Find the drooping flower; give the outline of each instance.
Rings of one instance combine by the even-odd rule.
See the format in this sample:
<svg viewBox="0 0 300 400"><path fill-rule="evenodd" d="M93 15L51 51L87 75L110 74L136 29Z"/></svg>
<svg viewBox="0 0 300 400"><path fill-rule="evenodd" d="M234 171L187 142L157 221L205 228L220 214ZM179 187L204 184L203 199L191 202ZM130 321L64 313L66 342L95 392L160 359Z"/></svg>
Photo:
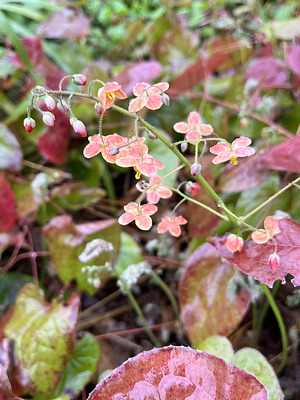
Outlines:
<svg viewBox="0 0 300 400"><path fill-rule="evenodd" d="M107 109L111 107L114 103L116 98L121 99L125 99L128 97L127 96L121 88L121 84L120 86L117 82L107 82L104 86L98 90L98 96L100 105L103 109Z"/></svg>
<svg viewBox="0 0 300 400"><path fill-rule="evenodd" d="M253 155L255 152L254 148L248 147L252 141L248 137L242 136L239 138L235 139L231 145L223 142L220 142L209 149L211 153L217 155L212 161L215 165L229 160L233 165L237 164L237 157L245 157Z"/></svg>
<svg viewBox="0 0 300 400"><path fill-rule="evenodd" d="M71 124L75 132L81 137L86 137L87 135L86 128L83 122L82 121L75 119L77 120L72 121Z"/></svg>
<svg viewBox="0 0 300 400"><path fill-rule="evenodd" d="M271 216L267 216L264 221L264 229L261 230L265 232L254 231L251 236L253 240L254 241L259 244L262 244L267 243L269 239L270 239L275 235L281 232L278 225L278 220L275 218Z"/></svg>
<svg viewBox="0 0 300 400"><path fill-rule="evenodd" d="M200 140L203 136L210 135L213 131L213 129L211 125L201 123L201 117L197 112L193 111L189 114L188 119L188 123L184 122L179 122L175 124L173 128L177 132L181 133L186 134L186 140L191 141L195 141L190 143L195 144L196 144L195 140Z"/></svg>
<svg viewBox="0 0 300 400"><path fill-rule="evenodd" d="M141 185L136 185L139 191L143 192L147 189L146 193L148 203L156 204L159 202L160 198L166 199L172 196L172 191L168 188L164 186L160 176L154 176L150 177L149 184L144 184L141 188Z"/></svg>
<svg viewBox="0 0 300 400"><path fill-rule="evenodd" d="M230 234L226 239L225 241L225 245L228 250L233 253L237 251L241 251L243 247L244 243L243 239L240 237L234 234Z"/></svg>
<svg viewBox="0 0 300 400"><path fill-rule="evenodd" d="M153 215L158 210L157 206L151 204L147 204L140 206L136 203L132 202L123 207L126 212L119 217L118 222L122 225L126 225L133 221L134 221L139 229L144 230L149 230L152 225L152 221L149 215Z"/></svg>
<svg viewBox="0 0 300 400"><path fill-rule="evenodd" d="M269 264L272 271L275 272L278 267L280 262L280 258L276 252L275 252L269 256Z"/></svg>
<svg viewBox="0 0 300 400"><path fill-rule="evenodd" d="M133 94L138 97L129 101L129 112L136 112L146 106L149 110L156 110L160 108L164 103L167 104L166 97L167 95L163 93L169 88L169 84L166 82L162 82L157 84L151 85L145 82L141 82L136 84L133 89Z"/></svg>
<svg viewBox="0 0 300 400"><path fill-rule="evenodd" d="M181 232L181 228L180 225L183 225L187 223L187 221L184 217L180 216L175 217L173 216L165 216L159 224L157 228L158 233L164 233L167 231L169 231L171 235L172 235L176 237L180 236Z"/></svg>

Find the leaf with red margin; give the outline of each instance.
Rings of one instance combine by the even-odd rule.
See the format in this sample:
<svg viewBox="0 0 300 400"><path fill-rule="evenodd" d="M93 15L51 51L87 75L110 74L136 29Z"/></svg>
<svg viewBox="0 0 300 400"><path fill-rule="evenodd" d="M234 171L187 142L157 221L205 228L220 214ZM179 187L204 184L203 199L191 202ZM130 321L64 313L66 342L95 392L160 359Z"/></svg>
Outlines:
<svg viewBox="0 0 300 400"><path fill-rule="evenodd" d="M6 179L4 174L0 172L0 232L10 232L14 228L16 221L16 213L15 211L16 207L16 203L15 196L10 184Z"/></svg>
<svg viewBox="0 0 300 400"><path fill-rule="evenodd" d="M228 284L235 272L233 268L226 262L222 262L220 255L216 249L209 243L206 243L196 249L196 250L187 261L180 279L178 293L182 319L188 335L193 347L197 347L201 341L210 336L218 334L226 336L236 329L247 311L250 303L251 297L249 292L244 289L237 293L234 303L227 297Z"/></svg>
<svg viewBox="0 0 300 400"><path fill-rule="evenodd" d="M268 400L268 395L266 389L255 377L215 356L186 347L170 346L141 353L124 363L98 384L94 391L89 395L88 400L201 400L223 399L238 400Z"/></svg>
<svg viewBox="0 0 300 400"><path fill-rule="evenodd" d="M4 329L5 336L15 341L15 352L16 366L14 372L14 377L25 389L46 399L50 398L72 353L75 342L75 335L79 306L79 295L73 292L66 306L62 302L58 302L57 299L50 304L45 301L43 292L34 284L29 283L22 287L18 294L12 314Z"/></svg>
<svg viewBox="0 0 300 400"><path fill-rule="evenodd" d="M300 136L296 136L293 138L285 141L279 144L268 151L263 155L263 160L269 169L281 170L300 173Z"/></svg>
<svg viewBox="0 0 300 400"><path fill-rule="evenodd" d="M296 286L300 286L300 225L289 219L282 219L278 221L281 232L273 237L277 244L277 253L280 258L280 263L275 272L271 271L268 260L270 255L275 252L275 245L270 241L265 244L257 244L252 242L244 244L243 248L240 252L230 253L224 245L227 235L220 237L212 237L208 239L216 248L222 257L246 274L251 276L272 288L275 280L280 279L285 284L285 274L290 274L294 276L292 283Z"/></svg>

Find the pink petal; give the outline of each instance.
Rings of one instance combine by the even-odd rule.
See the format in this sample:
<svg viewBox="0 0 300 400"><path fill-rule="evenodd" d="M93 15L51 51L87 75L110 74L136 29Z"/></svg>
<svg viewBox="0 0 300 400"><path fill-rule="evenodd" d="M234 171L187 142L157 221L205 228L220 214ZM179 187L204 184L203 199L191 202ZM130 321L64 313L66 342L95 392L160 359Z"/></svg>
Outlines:
<svg viewBox="0 0 300 400"><path fill-rule="evenodd" d="M115 156L110 155L109 150L110 152L110 148L108 147L107 147L103 149L102 152L103 159L109 163L113 163L112 164L116 163L117 159L118 159L118 155L113 155Z"/></svg>
<svg viewBox="0 0 300 400"><path fill-rule="evenodd" d="M98 97L100 105L103 109L106 109L106 102L107 98L105 93L103 92L103 88L99 89L98 93Z"/></svg>
<svg viewBox="0 0 300 400"><path fill-rule="evenodd" d="M201 124L196 127L198 131L204 135L208 135L212 133L213 131L213 129L211 125L205 124Z"/></svg>
<svg viewBox="0 0 300 400"><path fill-rule="evenodd" d="M165 233L169 228L170 223L167 220L166 221L164 217L162 221L162 222L159 223L157 229L158 233Z"/></svg>
<svg viewBox="0 0 300 400"><path fill-rule="evenodd" d="M124 210L127 212L132 213L136 215L138 215L138 204L134 202L132 202L128 203L128 204L124 206Z"/></svg>
<svg viewBox="0 0 300 400"><path fill-rule="evenodd" d="M280 230L278 226L278 220L271 216L267 216L265 219L264 223L264 227L267 232L272 234L276 234L280 233Z"/></svg>
<svg viewBox="0 0 300 400"><path fill-rule="evenodd" d="M106 96L106 100L105 107L102 108L108 109L109 108L114 104L115 100L113 97L113 99L109 97Z"/></svg>
<svg viewBox="0 0 300 400"><path fill-rule="evenodd" d="M107 93L114 92L120 89L121 89L121 85L120 85L116 82L108 82L104 85L103 90L103 91Z"/></svg>
<svg viewBox="0 0 300 400"><path fill-rule="evenodd" d="M135 215L125 212L127 213L122 214L119 218L118 220L119 224L124 225L126 225L133 221L136 218Z"/></svg>
<svg viewBox="0 0 300 400"><path fill-rule="evenodd" d="M201 140L202 138L201 133L198 133L194 130L190 131L186 136L186 140L191 141L191 143L192 144L196 144L196 142L192 142L193 141L197 140Z"/></svg>
<svg viewBox="0 0 300 400"><path fill-rule="evenodd" d="M150 87L147 91L149 96L151 96L155 94L162 95L162 93L166 91L169 87L169 84L167 82L163 82L161 83L155 84Z"/></svg>
<svg viewBox="0 0 300 400"><path fill-rule="evenodd" d="M159 194L155 192L150 189L151 190L147 191L147 201L153 204L157 204L158 203L160 199L160 195Z"/></svg>
<svg viewBox="0 0 300 400"><path fill-rule="evenodd" d="M146 107L151 110L156 110L160 108L163 104L162 100L160 95L154 94L149 97L147 102Z"/></svg>
<svg viewBox="0 0 300 400"><path fill-rule="evenodd" d="M139 96L142 92L142 91L150 86L148 83L142 82L143 83L138 83L134 86L133 90L133 94L136 96Z"/></svg>
<svg viewBox="0 0 300 400"><path fill-rule="evenodd" d="M248 137L244 136L238 138L233 141L232 146L233 150L235 150L241 147L245 147L249 146L252 142Z"/></svg>
<svg viewBox="0 0 300 400"><path fill-rule="evenodd" d="M196 125L201 123L201 116L196 112L194 111L190 113L188 117L188 121L190 125Z"/></svg>
<svg viewBox="0 0 300 400"><path fill-rule="evenodd" d="M123 157L121 158L117 158L116 163L117 165L125 168L126 167L131 167L135 166L137 162L136 158L132 157Z"/></svg>
<svg viewBox="0 0 300 400"><path fill-rule="evenodd" d="M89 158L91 158L95 156L100 153L102 149L98 144L91 142L84 148L83 153L84 157Z"/></svg>
<svg viewBox="0 0 300 400"><path fill-rule="evenodd" d="M185 218L181 216L178 216L174 218L175 223L176 223L180 225L186 224L188 222Z"/></svg>
<svg viewBox="0 0 300 400"><path fill-rule="evenodd" d="M159 181L159 184L162 184L161 177L159 176L153 176L155 177L151 177L149 181L150 186L151 185L157 182L158 183Z"/></svg>
<svg viewBox="0 0 300 400"><path fill-rule="evenodd" d="M180 122L176 123L173 127L173 129L177 132L182 133L186 133L190 130L190 126L187 123L183 122Z"/></svg>
<svg viewBox="0 0 300 400"><path fill-rule="evenodd" d="M102 146L102 140L100 135L98 134L91 136L88 137L89 142L92 142L98 144L100 146Z"/></svg>
<svg viewBox="0 0 300 400"><path fill-rule="evenodd" d="M222 153L215 157L212 161L214 164L217 164L230 160L230 159L232 155L232 153L228 152L224 153Z"/></svg>
<svg viewBox="0 0 300 400"><path fill-rule="evenodd" d="M167 82L161 82L159 83L153 85L153 86L158 88L162 90L164 93L169 87L169 83Z"/></svg>
<svg viewBox="0 0 300 400"><path fill-rule="evenodd" d="M165 199L171 197L173 193L172 192L170 189L163 186L159 187L155 189L157 193L158 193L161 198Z"/></svg>
<svg viewBox="0 0 300 400"><path fill-rule="evenodd" d="M154 165L147 163L143 162L145 163L138 163L137 162L136 167L143 175L148 176L153 176L157 175L157 169Z"/></svg>
<svg viewBox="0 0 300 400"><path fill-rule="evenodd" d="M132 112L136 112L143 108L146 104L147 103L147 99L146 97L142 95L139 99L139 97L135 99L130 100L129 105L129 111Z"/></svg>
<svg viewBox="0 0 300 400"><path fill-rule="evenodd" d="M135 222L138 228L142 230L149 230L152 226L152 221L150 217L146 215L139 215L135 220Z"/></svg>
<svg viewBox="0 0 300 400"><path fill-rule="evenodd" d="M121 136L116 133L112 134L114 135L109 135L104 137L105 142L111 147L117 147L126 144L127 142L126 138L125 138Z"/></svg>
<svg viewBox="0 0 300 400"><path fill-rule="evenodd" d="M180 236L181 232L181 229L179 225L174 222L172 223L171 223L169 227L169 231L171 234L172 235L176 237Z"/></svg>
<svg viewBox="0 0 300 400"><path fill-rule="evenodd" d="M261 232L255 231L254 231L251 236L254 241L259 244L262 244L267 243L270 237L266 234Z"/></svg>
<svg viewBox="0 0 300 400"><path fill-rule="evenodd" d="M126 99L127 97L127 96L122 89L119 89L115 91L115 96L119 99Z"/></svg>
<svg viewBox="0 0 300 400"><path fill-rule="evenodd" d="M163 169L165 168L164 164L162 164L159 160L152 158L152 163L155 167L159 169Z"/></svg>
<svg viewBox="0 0 300 400"><path fill-rule="evenodd" d="M156 206L152 204L145 204L140 207L140 212L144 215L152 215L157 212L158 209L157 206Z"/></svg>
<svg viewBox="0 0 300 400"><path fill-rule="evenodd" d="M230 152L230 146L228 144L224 143L218 143L210 148L210 152L217 155L224 152Z"/></svg>
<svg viewBox="0 0 300 400"><path fill-rule="evenodd" d="M256 151L252 148L246 148L242 147L237 149L233 152L233 155L240 157L245 157L253 155L255 152Z"/></svg>

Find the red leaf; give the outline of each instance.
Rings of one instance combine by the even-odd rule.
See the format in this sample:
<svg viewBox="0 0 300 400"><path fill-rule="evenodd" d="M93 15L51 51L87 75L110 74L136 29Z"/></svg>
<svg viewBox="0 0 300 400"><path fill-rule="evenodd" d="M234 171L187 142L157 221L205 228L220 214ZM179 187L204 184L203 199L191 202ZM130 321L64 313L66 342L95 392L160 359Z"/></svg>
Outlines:
<svg viewBox="0 0 300 400"><path fill-rule="evenodd" d="M279 88L283 86L286 82L288 78L285 69L285 64L281 60L270 57L263 57L257 61L252 64L248 69L244 77L245 81L251 78L258 81L261 89L264 90L275 88Z"/></svg>
<svg viewBox="0 0 300 400"><path fill-rule="evenodd" d="M274 236L277 244L277 253L280 258L280 263L275 272L271 271L269 263L269 256L275 252L275 245L270 241L265 244L257 244L252 242L244 244L243 249L237 253L230 253L224 245L225 240L227 235L222 237L213 237L209 240L216 248L221 255L223 257L237 268L246 274L251 276L270 287L274 284L275 280L280 279L285 284L285 274L290 274L294 276L292 283L296 286L300 286L300 266L299 262L300 256L300 225L289 219L281 219L278 224L282 232Z"/></svg>
<svg viewBox="0 0 300 400"><path fill-rule="evenodd" d="M292 71L295 75L300 75L300 46L296 44L291 44L287 51L286 60L288 65Z"/></svg>
<svg viewBox="0 0 300 400"><path fill-rule="evenodd" d="M282 170L292 172L300 172L300 136L296 136L293 138L285 141L274 147L263 155L263 159L269 169Z"/></svg>
<svg viewBox="0 0 300 400"><path fill-rule="evenodd" d="M0 232L10 232L14 228L16 221L16 215L15 211L16 207L16 202L14 193L9 183L6 179L4 174L0 172Z"/></svg>
<svg viewBox="0 0 300 400"><path fill-rule="evenodd" d="M89 20L81 11L77 10L65 9L65 10L56 12L52 14L52 16L42 23L37 29L37 33L42 36L47 38L58 39L65 38L72 39L76 39L84 37L88 34L89 30Z"/></svg>
<svg viewBox="0 0 300 400"><path fill-rule="evenodd" d="M171 98L176 98L184 92L193 88L198 84L204 79L208 77L212 72L216 70L219 65L223 63L223 61L227 59L227 54L218 54L205 59L201 59L196 62L185 70L184 72L174 79L170 86L168 93Z"/></svg>
<svg viewBox="0 0 300 400"><path fill-rule="evenodd" d="M227 297L228 284L234 273L234 269L227 262L222 262L219 253L212 245L205 243L197 249L187 261L180 279L179 288L179 300L181 311L181 316L188 335L193 347L197 347L199 343L208 337L217 334L224 335L228 335L238 326L245 314L250 303L250 295L245 289L236 294L234 303Z"/></svg>
<svg viewBox="0 0 300 400"><path fill-rule="evenodd" d="M26 38L22 38L21 40L24 47L31 62L34 66L36 66L40 64L44 56L44 54L42 48L42 44L41 40L35 37L28 37ZM9 54L9 57L12 62L16 67L20 68L24 68L24 67L23 63L17 52L13 52Z"/></svg>
<svg viewBox="0 0 300 400"><path fill-rule="evenodd" d="M141 353L127 361L114 371L106 378L99 383L87 400L201 400L217 399L246 400L267 400L268 396L266 389L255 377L215 356L189 348L170 346Z"/></svg>

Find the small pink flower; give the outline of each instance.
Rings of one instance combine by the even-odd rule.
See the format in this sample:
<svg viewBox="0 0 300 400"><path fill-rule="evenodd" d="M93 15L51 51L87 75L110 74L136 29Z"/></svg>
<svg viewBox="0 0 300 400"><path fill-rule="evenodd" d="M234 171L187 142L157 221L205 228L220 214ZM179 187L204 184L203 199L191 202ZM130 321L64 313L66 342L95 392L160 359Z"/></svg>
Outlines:
<svg viewBox="0 0 300 400"><path fill-rule="evenodd" d="M137 185L138 190L142 192L146 190L147 200L149 203L156 204L159 202L160 198L166 199L172 196L172 191L168 188L163 186L163 183L160 176L154 176L149 179L149 184L145 184L145 185L142 189L140 185Z"/></svg>
<svg viewBox="0 0 300 400"><path fill-rule="evenodd" d="M274 253L269 256L269 264L271 268L271 269L274 273L278 267L280 262L280 258L275 251Z"/></svg>
<svg viewBox="0 0 300 400"><path fill-rule="evenodd" d="M186 193L190 194L194 196L196 196L199 192L200 188L198 183L189 181L185 185L185 189Z"/></svg>
<svg viewBox="0 0 300 400"><path fill-rule="evenodd" d="M225 243L225 245L228 250L233 253L237 251L241 251L243 247L244 242L242 238L236 235L232 234L231 234L226 238Z"/></svg>
<svg viewBox="0 0 300 400"><path fill-rule="evenodd" d="M181 133L186 134L186 140L191 141L200 140L203 136L210 135L213 131L213 129L211 125L203 124L201 122L201 116L196 112L194 111L189 114L188 119L188 123L184 122L179 122L175 124L173 128L177 132ZM196 142L192 142L192 144L196 144Z"/></svg>
<svg viewBox="0 0 300 400"><path fill-rule="evenodd" d="M184 217L180 216L175 217L173 216L165 216L159 224L157 229L158 233L164 233L167 231L169 231L171 235L172 235L176 237L180 236L181 232L181 228L180 225L183 225L187 223L187 221Z"/></svg>
<svg viewBox="0 0 300 400"><path fill-rule="evenodd" d="M118 222L122 225L127 225L134 220L138 228L142 230L149 230L152 226L152 221L149 215L153 215L158 209L156 205L150 204L146 204L139 207L137 203L132 202L127 204L124 208L126 212L119 217Z"/></svg>
<svg viewBox="0 0 300 400"><path fill-rule="evenodd" d="M142 174L146 176L157 176L157 169L163 169L164 165L159 161L153 158L151 155L147 154L148 150L147 146L143 145L142 151L143 153L143 157L141 156L141 152L139 148L138 148L136 144L133 150L124 154L123 149L120 153L118 159L116 160L116 164L122 167L133 167L136 172L136 179L139 179Z"/></svg>
<svg viewBox="0 0 300 400"><path fill-rule="evenodd" d="M212 161L215 165L229 160L233 165L237 164L236 158L240 157L245 157L253 155L255 152L254 148L248 147L252 141L248 137L242 136L239 138L235 139L231 145L223 142L220 142L209 149L211 153L217 155Z"/></svg>
<svg viewBox="0 0 300 400"><path fill-rule="evenodd" d="M29 133L33 131L36 125L35 120L32 118L25 118L23 123L26 133Z"/></svg>
<svg viewBox="0 0 300 400"><path fill-rule="evenodd" d="M103 157L107 162L111 163L115 163L119 154L112 155L110 151L113 148L118 148L127 144L127 139L121 136L116 133L112 134L114 135L102 136L98 134L88 137L89 143L85 148L83 153L86 158L90 158L95 156L101 152Z"/></svg>
<svg viewBox="0 0 300 400"><path fill-rule="evenodd" d="M169 84L166 82L162 82L157 84L151 85L147 83L143 82L135 85L133 89L133 94L138 98L130 100L129 107L129 112L136 112L146 106L149 110L156 110L160 108L166 102L167 104L166 97L162 98L165 91L169 88Z"/></svg>
<svg viewBox="0 0 300 400"><path fill-rule="evenodd" d="M272 238L275 235L281 232L281 231L278 226L278 220L271 216L267 216L269 217L266 217L264 223L264 228L266 228L262 230L265 232L254 231L251 236L253 240L254 241L259 244L263 244L268 242L268 240Z"/></svg>
<svg viewBox="0 0 300 400"><path fill-rule="evenodd" d="M98 96L100 105L103 109L107 109L111 107L114 103L116 98L121 99L125 99L128 97L127 96L121 88L121 84L120 86L117 82L107 82L104 87L100 88L98 91Z"/></svg>

